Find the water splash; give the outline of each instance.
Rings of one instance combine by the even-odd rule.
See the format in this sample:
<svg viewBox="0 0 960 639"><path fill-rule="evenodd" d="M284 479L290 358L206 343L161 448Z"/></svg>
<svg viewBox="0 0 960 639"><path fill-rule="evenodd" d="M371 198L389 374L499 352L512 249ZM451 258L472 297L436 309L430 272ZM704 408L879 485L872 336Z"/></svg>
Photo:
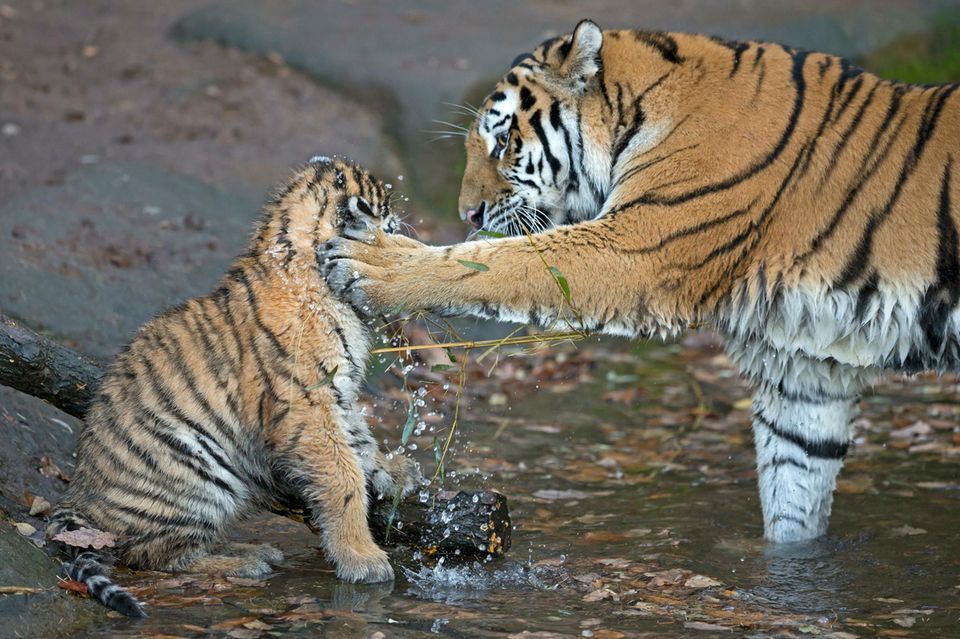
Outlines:
<svg viewBox="0 0 960 639"><path fill-rule="evenodd" d="M422 565L416 570L404 567L403 572L411 587L408 593L419 598L449 603L463 600L481 598L488 590L510 588L529 588L539 590L553 590L569 578L565 570L561 568L541 566L535 566L529 563L511 562L496 568L477 561L470 563L448 565L442 560L433 566Z"/></svg>

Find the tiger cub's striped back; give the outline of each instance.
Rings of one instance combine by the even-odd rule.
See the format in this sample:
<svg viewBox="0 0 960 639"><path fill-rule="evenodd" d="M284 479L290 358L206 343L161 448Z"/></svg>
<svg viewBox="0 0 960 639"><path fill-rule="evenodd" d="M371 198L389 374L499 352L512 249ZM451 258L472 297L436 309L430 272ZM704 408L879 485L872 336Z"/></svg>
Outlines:
<svg viewBox="0 0 960 639"><path fill-rule="evenodd" d="M355 404L370 344L366 328L354 310L331 295L318 270L316 247L341 232L353 234L394 230L397 222L390 210L387 188L363 169L345 161L315 157L270 202L246 253L235 262L213 294L189 300L147 323L113 363L90 410L78 447L76 476L56 513L47 534L82 526L118 534L117 560L132 567L153 570L208 572L253 576L265 575L282 556L271 547L230 545L211 555L227 527L279 494L295 493L312 508L328 557L336 564L338 576L349 581L384 581L394 577L385 553L374 544L366 522L368 479L376 493L392 493L397 483L409 492L419 476L414 462L400 457L387 466Z"/></svg>

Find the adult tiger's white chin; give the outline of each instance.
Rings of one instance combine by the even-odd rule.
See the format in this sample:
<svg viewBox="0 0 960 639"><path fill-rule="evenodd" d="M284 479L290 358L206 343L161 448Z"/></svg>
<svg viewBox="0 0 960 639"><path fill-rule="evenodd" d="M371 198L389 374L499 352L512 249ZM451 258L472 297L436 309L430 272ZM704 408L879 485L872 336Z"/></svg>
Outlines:
<svg viewBox="0 0 960 639"><path fill-rule="evenodd" d="M510 236L517 236L542 232L551 228L580 220L570 220L567 212L559 208L536 207L525 205L512 207L508 209L497 207L490 212L478 232L482 231Z"/></svg>

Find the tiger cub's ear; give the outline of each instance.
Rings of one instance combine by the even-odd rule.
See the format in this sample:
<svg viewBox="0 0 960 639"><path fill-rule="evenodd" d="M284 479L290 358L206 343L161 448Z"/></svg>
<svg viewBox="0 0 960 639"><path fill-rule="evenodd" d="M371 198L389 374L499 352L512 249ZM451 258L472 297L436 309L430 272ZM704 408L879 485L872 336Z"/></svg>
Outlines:
<svg viewBox="0 0 960 639"><path fill-rule="evenodd" d="M561 76L570 89L577 91L583 91L602 68L601 50L603 42L603 34L600 28L592 20L586 19L578 23L573 33L570 48L559 70Z"/></svg>

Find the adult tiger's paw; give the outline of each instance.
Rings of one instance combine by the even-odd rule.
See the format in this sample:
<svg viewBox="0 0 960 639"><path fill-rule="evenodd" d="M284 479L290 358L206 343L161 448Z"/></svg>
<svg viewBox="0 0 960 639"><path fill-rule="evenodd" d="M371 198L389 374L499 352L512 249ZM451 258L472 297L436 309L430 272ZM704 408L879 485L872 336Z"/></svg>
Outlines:
<svg viewBox="0 0 960 639"><path fill-rule="evenodd" d="M408 238L377 232L369 243L356 241L341 237L335 238L318 248L318 262L331 291L361 313L368 315L400 307L417 300L410 300L409 284L415 276L409 267L416 263L416 255L428 247Z"/></svg>

